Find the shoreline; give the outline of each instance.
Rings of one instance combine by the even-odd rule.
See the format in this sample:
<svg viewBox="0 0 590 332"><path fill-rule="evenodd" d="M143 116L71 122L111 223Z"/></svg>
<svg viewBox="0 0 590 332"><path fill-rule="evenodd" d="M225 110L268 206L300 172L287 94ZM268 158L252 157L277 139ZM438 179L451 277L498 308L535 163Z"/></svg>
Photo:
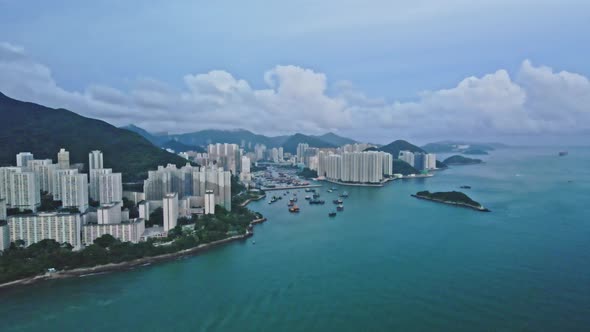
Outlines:
<svg viewBox="0 0 590 332"><path fill-rule="evenodd" d="M207 251L219 246L229 243L246 240L254 235L253 226L268 221L264 217L259 219L255 219L251 221L245 234L232 236L221 240L199 245L195 247L171 253L155 256L138 258L134 260L117 263L113 263L91 267L78 268L69 270L58 271L53 273L47 273L31 277L16 280L0 284L0 291L13 287L31 285L41 281L62 279L114 272L131 270L137 267L148 266L154 264L172 261L179 258L193 256Z"/></svg>
<svg viewBox="0 0 590 332"><path fill-rule="evenodd" d="M472 209L481 212L490 212L492 211L482 206L479 207L471 205L465 203L448 201L421 196L420 196L413 194L411 196L416 198L418 199L430 201L443 204L450 205Z"/></svg>
<svg viewBox="0 0 590 332"><path fill-rule="evenodd" d="M245 201L239 205L242 207L246 207L249 203L254 201L258 201L266 197L266 194L264 194L256 198L250 198Z"/></svg>

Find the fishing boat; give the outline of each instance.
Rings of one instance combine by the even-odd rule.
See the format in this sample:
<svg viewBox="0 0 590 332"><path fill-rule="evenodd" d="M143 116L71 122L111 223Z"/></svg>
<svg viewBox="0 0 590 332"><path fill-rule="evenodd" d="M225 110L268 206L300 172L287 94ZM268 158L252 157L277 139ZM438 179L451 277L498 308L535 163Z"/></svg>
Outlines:
<svg viewBox="0 0 590 332"><path fill-rule="evenodd" d="M292 207L288 209L290 211L288 212L295 213L301 212L300 211L299 207L295 205L295 206Z"/></svg>
<svg viewBox="0 0 590 332"><path fill-rule="evenodd" d="M314 199L309 201L310 205L321 205L325 204L325 201L323 200Z"/></svg>
<svg viewBox="0 0 590 332"><path fill-rule="evenodd" d="M339 205L343 204L343 203L342 199L337 199L332 201L334 202L332 203Z"/></svg>
<svg viewBox="0 0 590 332"><path fill-rule="evenodd" d="M329 213L329 217L334 217L338 214L334 211L333 211Z"/></svg>
<svg viewBox="0 0 590 332"><path fill-rule="evenodd" d="M337 206L337 211L343 211L344 210L344 206L341 204Z"/></svg>
<svg viewBox="0 0 590 332"><path fill-rule="evenodd" d="M305 197L306 200L310 200L311 198L312 197L308 195L306 196Z"/></svg>
<svg viewBox="0 0 590 332"><path fill-rule="evenodd" d="M341 195L340 193L340 197L347 198L349 196L348 192L344 191Z"/></svg>
<svg viewBox="0 0 590 332"><path fill-rule="evenodd" d="M292 202L290 202L286 205L289 207L293 207L294 205L294 203Z"/></svg>

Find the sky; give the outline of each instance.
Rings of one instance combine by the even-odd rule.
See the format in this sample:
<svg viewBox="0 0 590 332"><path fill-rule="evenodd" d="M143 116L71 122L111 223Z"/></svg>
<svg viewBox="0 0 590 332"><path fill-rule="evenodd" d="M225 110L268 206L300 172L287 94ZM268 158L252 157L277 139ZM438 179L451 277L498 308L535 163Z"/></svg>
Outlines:
<svg viewBox="0 0 590 332"><path fill-rule="evenodd" d="M370 0L282 1L146 1L0 0L0 92L14 98L62 108L117 125L134 124L153 132L180 133L212 128L225 129L243 128L271 136L294 133L319 134L330 131L364 141L383 143L402 138L422 143L445 139L458 139L515 143L579 143L590 137L590 1L507 1L503 0L395 1Z"/></svg>

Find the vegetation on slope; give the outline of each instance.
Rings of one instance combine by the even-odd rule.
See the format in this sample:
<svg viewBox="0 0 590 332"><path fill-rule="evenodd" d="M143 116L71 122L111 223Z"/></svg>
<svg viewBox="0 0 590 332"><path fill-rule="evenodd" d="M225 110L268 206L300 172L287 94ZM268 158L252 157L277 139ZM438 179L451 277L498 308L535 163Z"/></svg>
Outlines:
<svg viewBox="0 0 590 332"><path fill-rule="evenodd" d="M52 109L40 105L14 100L0 93L0 115L3 119L0 123L0 165L15 165L15 154L25 151L33 153L37 159L52 158L55 162L60 148L64 148L70 152L70 163L88 163L88 153L93 150L101 150L104 155L104 166L122 173L124 182L137 181L146 177L148 170L155 169L160 165L171 163L181 166L186 164L186 160L157 147L138 134L127 130L117 128L103 121L84 117L64 109Z"/></svg>

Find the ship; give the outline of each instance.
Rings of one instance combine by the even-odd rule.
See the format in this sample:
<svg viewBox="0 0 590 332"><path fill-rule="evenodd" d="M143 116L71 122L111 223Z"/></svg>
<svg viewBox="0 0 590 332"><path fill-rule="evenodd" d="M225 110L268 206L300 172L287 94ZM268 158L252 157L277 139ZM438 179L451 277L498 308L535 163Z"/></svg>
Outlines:
<svg viewBox="0 0 590 332"><path fill-rule="evenodd" d="M344 210L344 206L341 204L337 206L337 211L343 211Z"/></svg>
<svg viewBox="0 0 590 332"><path fill-rule="evenodd" d="M567 156L568 154L568 152L566 151L561 151L557 154L560 156Z"/></svg>
<svg viewBox="0 0 590 332"><path fill-rule="evenodd" d="M329 217L334 217L338 214L334 211L333 211L329 213Z"/></svg>

